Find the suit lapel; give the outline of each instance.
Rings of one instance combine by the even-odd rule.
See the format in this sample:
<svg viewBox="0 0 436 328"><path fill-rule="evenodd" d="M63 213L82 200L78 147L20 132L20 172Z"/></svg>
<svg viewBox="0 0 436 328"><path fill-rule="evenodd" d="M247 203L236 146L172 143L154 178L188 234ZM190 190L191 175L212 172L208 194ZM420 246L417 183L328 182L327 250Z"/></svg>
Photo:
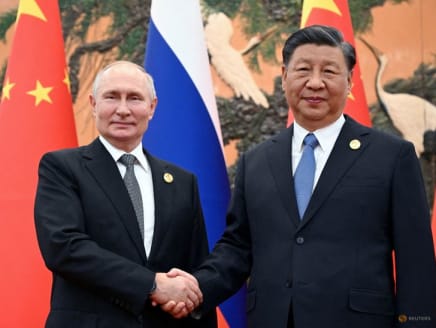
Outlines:
<svg viewBox="0 0 436 328"><path fill-rule="evenodd" d="M291 155L292 148L291 143L293 132L293 125L271 139L272 145L267 148L267 161L268 163L278 190L278 194L285 209L292 222L297 226L300 222L296 200L292 171Z"/></svg>
<svg viewBox="0 0 436 328"><path fill-rule="evenodd" d="M145 264L146 256L143 241L139 231L135 213L128 194L116 164L111 156L98 139L94 140L83 152L83 157L85 161L85 166L90 172L107 196L118 213L130 237L138 252L144 260Z"/></svg>
<svg viewBox="0 0 436 328"><path fill-rule="evenodd" d="M155 214L155 221L153 237L151 249L149 256L149 259L153 259L154 255L157 251L156 245L162 245L166 235L166 231L170 226L170 222L171 216L167 214L168 209L170 209L173 201L173 193L168 192L168 188L172 188L172 184L166 183L163 178L165 173L170 173L177 179L165 163L152 156L146 151L144 150L151 169L152 175L154 196Z"/></svg>
<svg viewBox="0 0 436 328"><path fill-rule="evenodd" d="M329 196L344 175L357 159L362 155L369 143L369 136L370 130L346 116L346 121L340 133L332 151L328 159L319 179L307 208L299 229L309 222L318 209ZM350 145L351 140L357 140L361 144L354 150Z"/></svg>

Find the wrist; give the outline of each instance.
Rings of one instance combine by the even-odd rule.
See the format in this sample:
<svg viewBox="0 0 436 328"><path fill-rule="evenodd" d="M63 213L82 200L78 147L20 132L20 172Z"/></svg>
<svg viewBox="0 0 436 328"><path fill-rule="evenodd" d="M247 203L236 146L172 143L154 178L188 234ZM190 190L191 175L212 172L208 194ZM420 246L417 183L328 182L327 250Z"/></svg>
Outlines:
<svg viewBox="0 0 436 328"><path fill-rule="evenodd" d="M153 281L153 282L152 286L149 292L149 295L151 295L155 292L157 287L156 280L155 278Z"/></svg>

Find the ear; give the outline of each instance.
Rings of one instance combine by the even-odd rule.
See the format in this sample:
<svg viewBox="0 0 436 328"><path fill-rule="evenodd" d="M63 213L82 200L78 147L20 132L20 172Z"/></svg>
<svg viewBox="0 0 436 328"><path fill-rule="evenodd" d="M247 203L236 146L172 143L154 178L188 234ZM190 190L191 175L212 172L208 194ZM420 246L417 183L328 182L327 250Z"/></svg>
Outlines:
<svg viewBox="0 0 436 328"><path fill-rule="evenodd" d="M91 93L89 96L89 101L92 108L92 114L95 118L96 114L96 101L93 95Z"/></svg>
<svg viewBox="0 0 436 328"><path fill-rule="evenodd" d="M353 77L353 71L350 71L348 74L347 78L348 86L348 92L350 93L353 86L352 75Z"/></svg>
<svg viewBox="0 0 436 328"><path fill-rule="evenodd" d="M282 68L282 90L285 90L285 82L287 77L288 69L286 66L282 65L281 70Z"/></svg>
<svg viewBox="0 0 436 328"><path fill-rule="evenodd" d="M154 115L158 100L157 97L153 99L150 105L149 120L151 120L153 116Z"/></svg>

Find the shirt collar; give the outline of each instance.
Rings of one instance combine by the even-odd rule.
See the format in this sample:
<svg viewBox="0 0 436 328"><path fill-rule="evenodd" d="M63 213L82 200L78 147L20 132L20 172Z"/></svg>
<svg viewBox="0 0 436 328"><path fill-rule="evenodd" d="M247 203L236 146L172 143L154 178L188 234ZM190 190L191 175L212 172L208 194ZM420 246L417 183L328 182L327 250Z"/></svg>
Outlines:
<svg viewBox="0 0 436 328"><path fill-rule="evenodd" d="M102 143L104 146L108 151L116 163L118 161L122 155L126 154L126 152L115 147L108 141L104 137L100 135L99 138ZM144 170L148 171L149 167L147 159L143 151L142 141L128 154L131 154L135 156L139 163L144 169Z"/></svg>
<svg viewBox="0 0 436 328"><path fill-rule="evenodd" d="M331 143L336 141L337 137L339 134L345 121L344 115L340 115L338 119L329 125L320 129L311 132L316 136L320 147L323 151L324 150L331 148ZM294 121L293 140L294 144L297 145L297 148L300 152L303 148L303 141L305 136L310 132Z"/></svg>

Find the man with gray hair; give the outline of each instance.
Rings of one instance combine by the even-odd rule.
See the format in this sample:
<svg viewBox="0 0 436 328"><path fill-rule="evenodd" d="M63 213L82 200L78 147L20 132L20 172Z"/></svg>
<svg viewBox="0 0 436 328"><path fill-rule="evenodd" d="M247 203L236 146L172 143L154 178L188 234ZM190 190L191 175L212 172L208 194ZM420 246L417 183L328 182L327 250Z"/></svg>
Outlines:
<svg viewBox="0 0 436 328"><path fill-rule="evenodd" d="M187 304L186 308L173 315L180 318L202 302L202 295L194 278L184 277L168 278L165 273L174 266L190 272L208 255L208 244L196 178L193 174L153 156L142 147L142 138L155 111L157 100L152 79L141 66L125 61L118 61L109 65L98 73L93 86L90 102L99 137L89 145L47 153L41 158L35 208L35 222L39 246L46 264L53 274L50 312L46 324L46 328L109 327L203 327L216 328L215 308L199 321L189 317L178 320L165 312L157 305L171 300Z"/></svg>

